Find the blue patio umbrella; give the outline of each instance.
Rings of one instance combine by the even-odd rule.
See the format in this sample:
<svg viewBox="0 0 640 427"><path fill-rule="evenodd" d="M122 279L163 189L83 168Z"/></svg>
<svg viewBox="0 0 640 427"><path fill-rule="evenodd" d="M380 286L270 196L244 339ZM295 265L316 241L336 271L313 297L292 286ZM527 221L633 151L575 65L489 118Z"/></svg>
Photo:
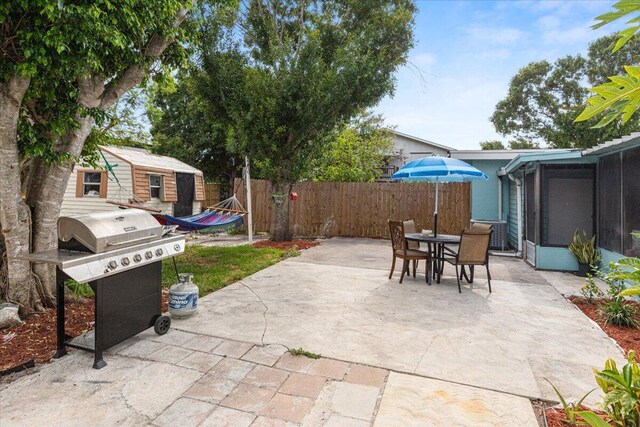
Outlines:
<svg viewBox="0 0 640 427"><path fill-rule="evenodd" d="M403 181L424 181L436 183L436 189L434 219L434 235L437 235L438 200L439 188L439 182L464 182L476 179L489 180L486 174L465 162L457 159L446 157L432 156L415 160L407 164L392 175L392 178Z"/></svg>

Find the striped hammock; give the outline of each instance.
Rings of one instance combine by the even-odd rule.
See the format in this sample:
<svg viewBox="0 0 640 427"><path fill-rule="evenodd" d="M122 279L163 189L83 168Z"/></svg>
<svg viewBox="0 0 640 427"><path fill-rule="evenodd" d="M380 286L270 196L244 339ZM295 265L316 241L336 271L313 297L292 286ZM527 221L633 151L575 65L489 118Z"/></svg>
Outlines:
<svg viewBox="0 0 640 427"><path fill-rule="evenodd" d="M248 213L240 203L235 195L217 204L198 214L182 217L175 217L168 215L155 216L160 222L167 225L178 225L178 229L182 231L197 231L234 228L242 227L243 221L243 217Z"/></svg>

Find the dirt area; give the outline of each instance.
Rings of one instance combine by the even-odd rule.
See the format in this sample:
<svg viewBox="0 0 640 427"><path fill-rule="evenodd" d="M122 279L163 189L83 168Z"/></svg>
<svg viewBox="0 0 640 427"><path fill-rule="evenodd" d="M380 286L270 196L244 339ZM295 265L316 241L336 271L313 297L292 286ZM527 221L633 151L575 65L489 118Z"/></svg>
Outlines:
<svg viewBox="0 0 640 427"><path fill-rule="evenodd" d="M316 246L320 244L320 241L316 240L296 239L296 240L281 242L276 242L269 240L262 240L253 244L254 247L259 248L269 247L284 250L289 250L293 248L295 249L302 250L308 249Z"/></svg>
<svg viewBox="0 0 640 427"><path fill-rule="evenodd" d="M0 331L0 373L33 360L37 364L49 363L56 349L56 319L55 308L49 308L45 312L33 315L25 320L22 324L7 328ZM93 328L94 316L94 303L93 298L84 303L67 303L65 307L66 326L65 333L75 337ZM162 304L162 311L166 312L168 308L168 291L163 289Z"/></svg>
<svg viewBox="0 0 640 427"><path fill-rule="evenodd" d="M640 356L640 329L605 324L602 317L598 311L601 301L596 301L590 305L584 297L570 296L569 300L574 304L585 314L599 325L605 333L613 339L624 349L625 353L631 350L635 351ZM640 323L640 315L636 317ZM636 304L640 309L640 305ZM631 302L629 304L635 304Z"/></svg>

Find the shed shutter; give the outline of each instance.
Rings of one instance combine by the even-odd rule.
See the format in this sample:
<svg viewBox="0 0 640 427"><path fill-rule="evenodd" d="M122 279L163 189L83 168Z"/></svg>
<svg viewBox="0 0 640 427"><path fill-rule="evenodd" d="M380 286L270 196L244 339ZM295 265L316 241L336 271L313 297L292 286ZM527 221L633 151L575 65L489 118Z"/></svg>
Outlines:
<svg viewBox="0 0 640 427"><path fill-rule="evenodd" d="M197 174L196 173L194 183L195 181L195 200L198 201L204 201L205 199L205 195L204 182L203 175Z"/></svg>
<svg viewBox="0 0 640 427"><path fill-rule="evenodd" d="M173 173L164 175L163 181L164 193L164 197L163 201L172 202L177 201L177 189L176 182L175 173Z"/></svg>
<svg viewBox="0 0 640 427"><path fill-rule="evenodd" d="M106 171L98 170L78 170L76 174L76 197L80 198L84 197L84 183L85 173L100 173L100 181L99 198L107 198L108 182L108 177Z"/></svg>
<svg viewBox="0 0 640 427"><path fill-rule="evenodd" d="M76 198L80 198L83 197L83 189L84 171L83 171L78 170L76 176Z"/></svg>

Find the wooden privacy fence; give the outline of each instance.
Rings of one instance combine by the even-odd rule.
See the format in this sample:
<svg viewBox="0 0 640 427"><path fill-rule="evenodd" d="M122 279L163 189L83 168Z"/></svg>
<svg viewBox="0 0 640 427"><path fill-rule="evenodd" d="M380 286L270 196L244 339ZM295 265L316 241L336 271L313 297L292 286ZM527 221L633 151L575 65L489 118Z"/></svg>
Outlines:
<svg viewBox="0 0 640 427"><path fill-rule="evenodd" d="M204 190L205 188L205 199L202 206L203 209L214 205L220 202L220 184L216 183L205 183Z"/></svg>
<svg viewBox="0 0 640 427"><path fill-rule="evenodd" d="M435 197L435 185L431 183L349 183L305 182L295 184L292 191L298 193L298 200L290 202L290 222L294 236L309 237L331 237L335 236L352 237L389 238L387 219L401 220L415 219L419 229L432 229ZM440 233L457 234L470 223L470 185L466 183L440 183L440 200L438 225ZM269 232L271 223L271 185L269 181L251 179L253 218L254 231ZM238 188L237 196L243 205L247 207L245 187L236 180L233 187Z"/></svg>

